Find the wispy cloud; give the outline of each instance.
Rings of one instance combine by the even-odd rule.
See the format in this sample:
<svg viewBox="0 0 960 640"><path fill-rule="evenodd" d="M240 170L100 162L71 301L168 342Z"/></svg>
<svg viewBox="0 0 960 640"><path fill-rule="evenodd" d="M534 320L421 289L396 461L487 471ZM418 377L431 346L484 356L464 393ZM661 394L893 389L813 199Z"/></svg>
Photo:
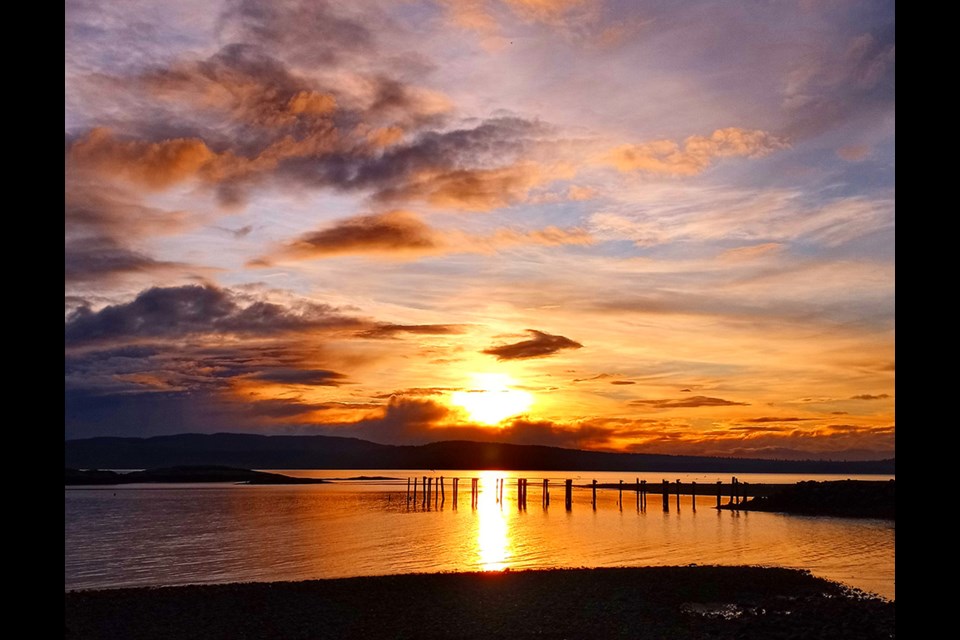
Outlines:
<svg viewBox="0 0 960 640"><path fill-rule="evenodd" d="M717 158L732 157L760 157L787 146L786 142L764 131L731 127L716 130L708 136L695 135L687 137L681 144L670 140L659 140L631 145L622 145L612 150L606 158L607 162L623 172L637 171L679 176L691 176L704 172Z"/></svg>
<svg viewBox="0 0 960 640"><path fill-rule="evenodd" d="M712 407L727 406L746 406L750 403L732 401L718 398L703 396L693 396L688 398L674 399L659 399L633 400L629 404L636 406L645 406L657 409L686 408Z"/></svg>
<svg viewBox="0 0 960 640"><path fill-rule="evenodd" d="M277 368L256 373L252 377L258 380L287 384L326 386L338 386L344 383L346 376L333 371L318 369L307 369Z"/></svg>

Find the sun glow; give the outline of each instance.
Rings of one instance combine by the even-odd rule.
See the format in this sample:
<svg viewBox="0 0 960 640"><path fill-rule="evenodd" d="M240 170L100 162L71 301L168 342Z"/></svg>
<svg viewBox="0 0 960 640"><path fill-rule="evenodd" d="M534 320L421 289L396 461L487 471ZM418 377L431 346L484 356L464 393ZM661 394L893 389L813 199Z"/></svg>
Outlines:
<svg viewBox="0 0 960 640"><path fill-rule="evenodd" d="M478 525L476 545L479 564L482 571L501 571L509 566L509 561L513 554L511 537L503 507L498 498L497 485L497 478L503 475L499 472L486 471L480 473L480 492L477 505Z"/></svg>
<svg viewBox="0 0 960 640"><path fill-rule="evenodd" d="M486 373L488 374L474 374L471 389L454 392L451 396L451 404L461 407L468 413L470 419L481 424L496 425L509 418L524 413L533 403L533 394L511 387L516 382L507 374Z"/></svg>

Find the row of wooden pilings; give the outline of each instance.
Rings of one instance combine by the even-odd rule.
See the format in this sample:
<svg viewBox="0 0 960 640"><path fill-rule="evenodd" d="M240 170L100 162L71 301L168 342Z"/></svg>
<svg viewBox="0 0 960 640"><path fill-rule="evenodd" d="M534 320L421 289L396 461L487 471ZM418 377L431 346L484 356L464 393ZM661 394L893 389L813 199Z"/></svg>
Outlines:
<svg viewBox="0 0 960 640"><path fill-rule="evenodd" d="M444 505L446 499L445 478L441 476L435 479L427 476L422 476L421 507L425 509ZM680 510L681 481L676 479L671 492L671 482L665 479L661 482L662 508L663 512L669 512L670 493L674 493L676 497L676 509ZM735 507L743 503L748 495L747 484L733 477L727 507ZM633 486L636 497L636 507L638 511L646 511L648 491L647 481L637 478ZM516 485L518 510L527 510L528 479L517 478ZM417 505L418 487L418 478L407 479L407 507ZM479 478L471 478L471 508L476 509L478 505L479 493ZM541 506L545 508L550 505L549 479L542 479ZM573 482L570 478L565 483L565 509L571 512ZM495 495L496 502L502 504L505 478L496 478ZM452 503L454 508L458 507L459 477L452 479ZM692 509L696 511L697 484L694 480L690 485ZM716 509L722 508L722 481L717 480ZM597 480L592 480L592 508L597 509ZM624 481L619 480L618 507L623 508ZM626 485L628 492L631 485Z"/></svg>

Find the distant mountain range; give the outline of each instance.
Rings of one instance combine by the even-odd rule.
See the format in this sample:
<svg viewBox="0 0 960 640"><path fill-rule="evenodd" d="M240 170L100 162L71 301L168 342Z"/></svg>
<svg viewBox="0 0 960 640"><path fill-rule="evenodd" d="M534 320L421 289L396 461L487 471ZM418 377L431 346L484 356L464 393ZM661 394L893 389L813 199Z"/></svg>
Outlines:
<svg viewBox="0 0 960 640"><path fill-rule="evenodd" d="M251 469L432 469L481 470L486 469L591 471L668 472L895 474L895 459L868 461L777 460L602 452L533 445L462 441L446 441L414 446L384 445L354 438L323 436L272 436L226 433L212 434L187 434L141 438L103 437L65 441L65 467L80 469L146 469L187 465L221 465Z"/></svg>

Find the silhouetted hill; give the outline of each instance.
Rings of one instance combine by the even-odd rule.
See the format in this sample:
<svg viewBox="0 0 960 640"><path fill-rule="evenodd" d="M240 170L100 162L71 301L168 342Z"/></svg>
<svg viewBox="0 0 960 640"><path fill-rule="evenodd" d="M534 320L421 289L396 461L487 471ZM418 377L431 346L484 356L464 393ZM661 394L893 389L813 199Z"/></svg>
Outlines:
<svg viewBox="0 0 960 640"><path fill-rule="evenodd" d="M145 438L105 437L65 441L65 466L80 469L146 469L187 465L221 465L251 469L458 469L467 470L500 469L592 471L662 471L689 472L893 474L894 459L875 461L800 461L680 456L653 454L596 452L543 446L461 441L446 441L416 446L382 445L354 438L322 436L272 436L219 433L215 434L186 434Z"/></svg>

